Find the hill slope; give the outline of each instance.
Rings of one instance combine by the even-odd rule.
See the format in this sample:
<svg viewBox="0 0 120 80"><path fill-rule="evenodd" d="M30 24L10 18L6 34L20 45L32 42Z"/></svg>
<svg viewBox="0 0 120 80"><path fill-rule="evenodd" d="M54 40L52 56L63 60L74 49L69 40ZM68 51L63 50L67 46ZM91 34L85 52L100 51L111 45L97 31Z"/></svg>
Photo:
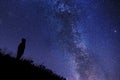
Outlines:
<svg viewBox="0 0 120 80"><path fill-rule="evenodd" d="M57 75L50 70L45 67L44 65L36 66L33 64L32 65L32 61L28 60L18 60L8 55L6 55L1 52L0 53L0 80L3 79L25 79L40 80L66 80L66 79L58 75Z"/></svg>

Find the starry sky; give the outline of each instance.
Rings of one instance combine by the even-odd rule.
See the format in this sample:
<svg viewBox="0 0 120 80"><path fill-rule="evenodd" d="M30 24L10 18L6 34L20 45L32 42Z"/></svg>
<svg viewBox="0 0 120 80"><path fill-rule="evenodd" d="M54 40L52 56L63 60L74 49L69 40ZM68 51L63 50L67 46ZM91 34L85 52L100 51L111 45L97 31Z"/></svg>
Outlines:
<svg viewBox="0 0 120 80"><path fill-rule="evenodd" d="M0 0L0 48L1 48L8 52L11 56L15 57L16 55L17 47L23 37L27 39L25 52L22 58L32 59L36 65L43 64L58 74L64 76L68 80L120 80L120 67L119 63L120 59L120 22L120 1L118 0L68 0L13 0Z"/></svg>

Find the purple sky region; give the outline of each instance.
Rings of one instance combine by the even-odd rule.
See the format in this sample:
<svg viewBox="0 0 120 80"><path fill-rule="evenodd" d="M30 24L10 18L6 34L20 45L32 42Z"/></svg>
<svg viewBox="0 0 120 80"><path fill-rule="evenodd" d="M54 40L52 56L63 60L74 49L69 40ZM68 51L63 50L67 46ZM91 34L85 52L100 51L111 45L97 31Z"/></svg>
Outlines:
<svg viewBox="0 0 120 80"><path fill-rule="evenodd" d="M68 80L120 80L120 67L119 63L120 59L120 22L120 1L118 0L68 0L14 0L0 0L0 48L4 49L8 52L12 52L9 54L14 57L16 56L17 47L23 37L26 38L26 48L24 54L22 58L32 59L36 65L43 64L58 74L64 77Z"/></svg>

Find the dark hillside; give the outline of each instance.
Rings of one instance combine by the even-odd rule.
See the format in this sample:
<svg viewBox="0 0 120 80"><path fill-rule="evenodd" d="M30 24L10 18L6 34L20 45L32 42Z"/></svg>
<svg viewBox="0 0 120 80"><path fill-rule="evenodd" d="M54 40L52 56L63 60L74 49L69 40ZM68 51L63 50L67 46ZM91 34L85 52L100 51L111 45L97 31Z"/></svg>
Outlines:
<svg viewBox="0 0 120 80"><path fill-rule="evenodd" d="M0 80L5 79L25 79L29 80L27 79L38 80L66 80L66 79L54 73L50 70L45 67L44 65L36 66L31 62L33 61L27 60L18 60L8 55L2 54L4 53L0 51Z"/></svg>

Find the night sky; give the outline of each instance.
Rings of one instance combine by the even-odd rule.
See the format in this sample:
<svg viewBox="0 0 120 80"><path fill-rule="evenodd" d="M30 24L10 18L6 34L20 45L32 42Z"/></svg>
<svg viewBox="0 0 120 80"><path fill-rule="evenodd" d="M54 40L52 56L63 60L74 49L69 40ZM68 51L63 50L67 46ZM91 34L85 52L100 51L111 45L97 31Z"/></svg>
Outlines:
<svg viewBox="0 0 120 80"><path fill-rule="evenodd" d="M26 48L23 57L24 58L33 60L35 64L43 64L58 74L62 76L66 77L67 80L120 80L120 24L120 0L0 0L0 48L1 48L8 52L11 56L16 57L17 47L21 40L21 38L26 38Z"/></svg>

